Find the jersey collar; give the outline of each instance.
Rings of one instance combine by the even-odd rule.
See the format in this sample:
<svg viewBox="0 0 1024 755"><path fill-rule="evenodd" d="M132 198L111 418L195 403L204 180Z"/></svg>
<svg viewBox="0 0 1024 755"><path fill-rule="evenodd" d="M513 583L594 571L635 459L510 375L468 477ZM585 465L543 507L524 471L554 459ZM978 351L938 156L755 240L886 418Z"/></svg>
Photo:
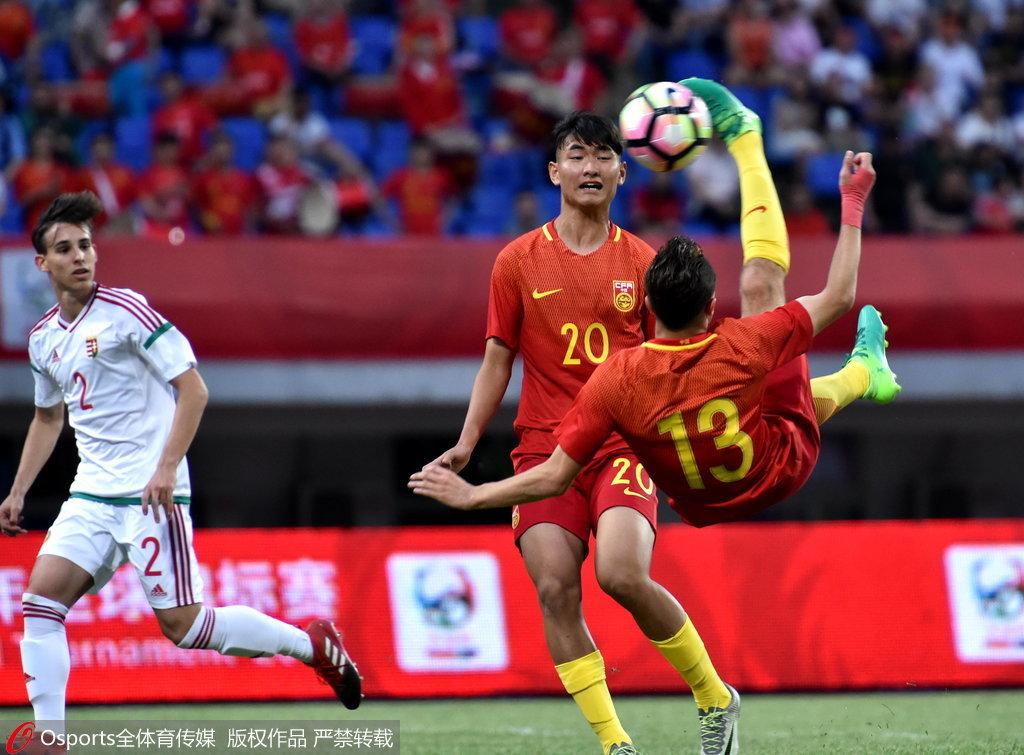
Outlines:
<svg viewBox="0 0 1024 755"><path fill-rule="evenodd" d="M91 295L86 304L71 323L64 321L60 314L59 305L58 307L57 314L54 320L60 328L69 332L73 332L87 315L95 301L99 286L94 281Z"/></svg>
<svg viewBox="0 0 1024 755"><path fill-rule="evenodd" d="M718 337L716 333L703 333L684 339L674 339L654 338L642 344L643 347L658 351L686 351L699 349L705 346Z"/></svg>

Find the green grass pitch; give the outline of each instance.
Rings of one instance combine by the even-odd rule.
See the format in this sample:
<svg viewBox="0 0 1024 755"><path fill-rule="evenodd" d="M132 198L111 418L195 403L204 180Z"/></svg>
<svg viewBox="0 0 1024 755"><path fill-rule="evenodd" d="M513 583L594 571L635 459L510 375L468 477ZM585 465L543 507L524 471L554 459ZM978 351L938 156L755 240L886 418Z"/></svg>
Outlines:
<svg viewBox="0 0 1024 755"><path fill-rule="evenodd" d="M804 695L744 695L741 723L741 751L744 755L820 753L861 755L879 753L1024 753L1024 690L995 691L874 693ZM344 727L344 721L400 720L401 752L410 755L498 753L600 753L597 742L568 698L502 698L492 699L428 701L368 701L356 712L347 712L338 705L316 703L114 706L78 707L68 711L71 719L138 720L260 719L268 723L287 720L331 720ZM620 697L615 701L622 721L643 754L662 755L697 752L696 715L689 697ZM5 720L30 715L29 709L4 709Z"/></svg>

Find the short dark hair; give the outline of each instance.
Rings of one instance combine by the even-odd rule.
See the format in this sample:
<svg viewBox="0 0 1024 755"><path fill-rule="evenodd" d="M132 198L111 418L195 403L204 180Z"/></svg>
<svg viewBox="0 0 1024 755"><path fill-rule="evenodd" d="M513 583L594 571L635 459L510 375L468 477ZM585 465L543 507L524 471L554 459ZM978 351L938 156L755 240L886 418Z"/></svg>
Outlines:
<svg viewBox="0 0 1024 755"><path fill-rule="evenodd" d="M646 290L656 317L670 330L679 330L690 324L702 311L715 295L716 275L699 244L692 239L684 236L676 236L669 240L658 252L647 271L645 280Z"/></svg>
<svg viewBox="0 0 1024 755"><path fill-rule="evenodd" d="M585 111L574 111L560 120L555 126L551 135L551 151L552 159L557 161L557 152L568 139L575 138L585 145L610 148L618 155L622 155L623 143L619 129L611 119Z"/></svg>
<svg viewBox="0 0 1024 755"><path fill-rule="evenodd" d="M53 225L59 223L67 223L78 226L87 227L91 232L93 219L103 212L102 204L96 194L91 191L83 191L76 193L64 193L58 196L42 214L31 235L32 244L38 254L43 255L47 252L45 236Z"/></svg>

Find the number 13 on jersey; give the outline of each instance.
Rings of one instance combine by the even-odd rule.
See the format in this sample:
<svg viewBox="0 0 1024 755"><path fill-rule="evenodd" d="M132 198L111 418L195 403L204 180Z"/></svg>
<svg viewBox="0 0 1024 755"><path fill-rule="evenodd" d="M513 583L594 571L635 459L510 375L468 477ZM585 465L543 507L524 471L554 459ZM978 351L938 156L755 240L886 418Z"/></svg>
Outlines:
<svg viewBox="0 0 1024 755"><path fill-rule="evenodd" d="M697 411L697 425L699 433L713 432L721 419L721 429L714 437L715 447L720 450L732 447L740 449L741 459L739 466L731 469L722 464L711 466L707 471L717 480L724 483L736 482L746 477L752 465L754 452L752 438L740 429L739 412L735 403L729 399L717 398L706 403ZM684 423L682 412L677 412L660 420L656 426L660 434L669 434L674 444L687 483L691 489L697 490L706 488Z"/></svg>

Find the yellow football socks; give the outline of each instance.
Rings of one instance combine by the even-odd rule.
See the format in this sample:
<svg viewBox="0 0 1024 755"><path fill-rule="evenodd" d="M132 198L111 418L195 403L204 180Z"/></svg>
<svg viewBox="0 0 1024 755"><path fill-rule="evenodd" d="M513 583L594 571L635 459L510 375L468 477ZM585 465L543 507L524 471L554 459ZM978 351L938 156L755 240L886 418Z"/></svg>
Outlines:
<svg viewBox="0 0 1024 755"><path fill-rule="evenodd" d="M566 690L572 697L595 733L599 736L605 755L613 745L632 741L620 724L607 686L604 662L600 651L596 650L586 656L554 666Z"/></svg>
<svg viewBox="0 0 1024 755"><path fill-rule="evenodd" d="M837 412L859 398L863 397L869 386L869 374L867 368L859 361L850 361L837 372L810 380L812 394L816 417L819 425L823 424Z"/></svg>
<svg viewBox="0 0 1024 755"><path fill-rule="evenodd" d="M728 147L736 162L740 177L742 202L741 215L741 238L745 263L752 258L762 258L772 261L788 272L790 265L790 253L785 222L780 202L765 158L761 134L752 131L741 135Z"/></svg>
<svg viewBox="0 0 1024 755"><path fill-rule="evenodd" d="M672 637L663 641L651 641L665 658L680 674L691 688L699 708L706 710L713 706L723 708L727 707L731 700L731 694L718 675L701 639L688 617L681 629Z"/></svg>

